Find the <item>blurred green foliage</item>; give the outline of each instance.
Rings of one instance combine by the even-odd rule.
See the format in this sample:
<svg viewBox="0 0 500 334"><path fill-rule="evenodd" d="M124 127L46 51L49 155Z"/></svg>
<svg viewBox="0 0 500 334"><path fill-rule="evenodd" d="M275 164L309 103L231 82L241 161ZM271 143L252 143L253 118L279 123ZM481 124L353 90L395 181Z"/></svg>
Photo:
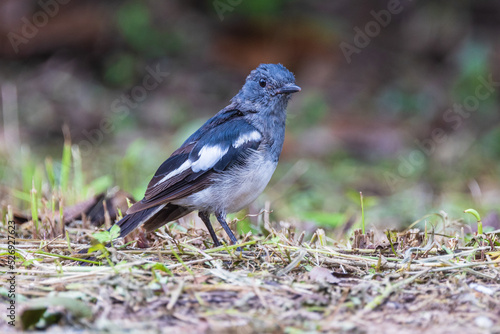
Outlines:
<svg viewBox="0 0 500 334"><path fill-rule="evenodd" d="M243 15L252 17L260 20L263 16L275 16L279 15L285 5L289 0L280 0L272 1L262 0L246 1L242 0L238 6L236 6L238 13Z"/></svg>
<svg viewBox="0 0 500 334"><path fill-rule="evenodd" d="M108 67L105 73L105 80L114 85L132 86L135 78L135 64L136 60L133 56L127 53L121 53L109 59Z"/></svg>
<svg viewBox="0 0 500 334"><path fill-rule="evenodd" d="M500 127L498 126L492 129L484 134L484 135L481 139L479 147L483 153L491 159L496 161L500 161Z"/></svg>
<svg viewBox="0 0 500 334"><path fill-rule="evenodd" d="M163 31L158 30L154 24L150 10L146 3L139 1L130 1L124 3L119 9L117 13L117 20L118 26L123 37L130 46L137 52L146 56L163 56L166 52L175 50L180 47L180 41L173 35Z"/></svg>

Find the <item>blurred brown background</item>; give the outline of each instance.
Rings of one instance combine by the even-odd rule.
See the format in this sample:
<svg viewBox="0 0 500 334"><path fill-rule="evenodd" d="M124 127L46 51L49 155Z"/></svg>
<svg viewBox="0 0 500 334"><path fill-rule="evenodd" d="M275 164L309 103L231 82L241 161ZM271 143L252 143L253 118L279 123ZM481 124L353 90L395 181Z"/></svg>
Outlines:
<svg viewBox="0 0 500 334"><path fill-rule="evenodd" d="M294 72L302 91L290 103L285 147L277 172L265 194L249 210L254 213L262 209L266 200L272 201L273 219L333 228L360 220L359 191L364 193L367 225L386 227L405 226L428 213L443 211L454 219L464 217L462 211L472 206L486 216L485 225L498 226L500 158L499 90L500 86L500 2L488 1L308 1L304 0L136 1L4 0L0 2L0 78L2 121L0 129L0 172L2 204L11 204L20 209L28 209L27 197L35 179L39 181L42 198L46 189L47 157L53 157L54 176L59 174L64 137L62 128L65 123L73 144L79 147L85 190L75 196L73 203L116 185L140 199L155 168L197 127L223 107L240 88L247 74L260 63L281 63Z"/></svg>

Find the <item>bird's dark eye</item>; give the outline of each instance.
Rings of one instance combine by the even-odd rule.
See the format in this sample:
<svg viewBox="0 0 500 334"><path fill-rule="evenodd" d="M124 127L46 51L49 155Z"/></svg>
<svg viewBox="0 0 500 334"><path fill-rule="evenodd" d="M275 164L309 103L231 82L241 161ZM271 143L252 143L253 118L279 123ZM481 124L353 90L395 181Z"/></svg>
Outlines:
<svg viewBox="0 0 500 334"><path fill-rule="evenodd" d="M266 87L266 86L267 83L265 79L260 79L259 84L261 87Z"/></svg>

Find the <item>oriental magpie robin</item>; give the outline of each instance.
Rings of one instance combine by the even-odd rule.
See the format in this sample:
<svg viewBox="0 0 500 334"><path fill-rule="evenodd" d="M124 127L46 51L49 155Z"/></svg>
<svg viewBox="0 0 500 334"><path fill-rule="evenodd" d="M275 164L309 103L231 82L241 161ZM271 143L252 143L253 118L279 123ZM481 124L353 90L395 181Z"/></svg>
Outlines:
<svg viewBox="0 0 500 334"><path fill-rule="evenodd" d="M233 244L238 242L226 222L226 214L239 211L257 198L267 185L277 165L284 141L286 114L286 108L291 94L302 90L295 83L294 75L281 64L262 64L251 72L241 90L231 99L231 103L210 119L185 141L158 169L148 186L143 199L130 207L123 218L116 223L121 229L120 237L124 237L141 225L148 231L152 231L171 221L176 220L197 209L216 246L221 245L210 222L210 214L214 213L217 219L228 235Z"/></svg>

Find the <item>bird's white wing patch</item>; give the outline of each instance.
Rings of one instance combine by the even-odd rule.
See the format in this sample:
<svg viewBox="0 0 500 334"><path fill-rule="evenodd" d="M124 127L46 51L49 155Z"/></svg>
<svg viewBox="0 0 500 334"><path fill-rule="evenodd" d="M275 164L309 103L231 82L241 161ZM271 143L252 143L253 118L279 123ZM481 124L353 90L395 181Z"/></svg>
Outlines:
<svg viewBox="0 0 500 334"><path fill-rule="evenodd" d="M248 132L240 135L237 140L233 143L233 147L237 148L242 145L250 141L256 141L260 140L262 136L261 135L258 131L251 131L253 132Z"/></svg>
<svg viewBox="0 0 500 334"><path fill-rule="evenodd" d="M210 146L206 145L207 146L203 146L199 152L199 159L192 163L191 168L195 173L202 170L206 170L212 167L227 153L229 148L224 148L218 145L214 146Z"/></svg>
<svg viewBox="0 0 500 334"><path fill-rule="evenodd" d="M188 158L183 164L176 169L169 173L165 176L159 181L155 184L155 186L160 184L166 181L172 177L177 175L181 173L190 167L191 167L192 163Z"/></svg>
<svg viewBox="0 0 500 334"><path fill-rule="evenodd" d="M228 152L228 148L223 148L219 146L208 146L208 145L201 148L199 152L199 159L193 162L189 158L181 165L177 168L166 175L154 185L156 186L183 172L189 168L191 168L194 173L198 172L202 170L206 170L212 167Z"/></svg>

